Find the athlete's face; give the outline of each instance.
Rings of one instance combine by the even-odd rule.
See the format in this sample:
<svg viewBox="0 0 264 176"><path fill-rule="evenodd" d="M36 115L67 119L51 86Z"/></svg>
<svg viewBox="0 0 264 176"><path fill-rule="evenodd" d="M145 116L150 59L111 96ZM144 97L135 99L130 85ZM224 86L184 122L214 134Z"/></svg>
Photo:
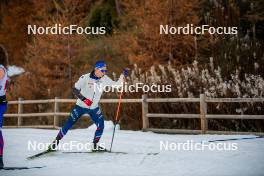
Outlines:
<svg viewBox="0 0 264 176"><path fill-rule="evenodd" d="M102 78L100 77L102 77L106 74L107 70L107 68L105 67L99 69L95 69L95 73L96 77Z"/></svg>

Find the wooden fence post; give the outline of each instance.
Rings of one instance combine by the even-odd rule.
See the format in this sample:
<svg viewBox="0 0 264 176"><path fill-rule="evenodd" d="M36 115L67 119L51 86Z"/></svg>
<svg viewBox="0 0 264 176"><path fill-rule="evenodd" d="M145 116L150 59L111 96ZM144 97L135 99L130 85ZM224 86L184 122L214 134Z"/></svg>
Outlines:
<svg viewBox="0 0 264 176"><path fill-rule="evenodd" d="M143 126L142 124L143 130L144 130L148 128L149 128L149 120L147 116L148 112L148 107L147 96L148 95L144 94L142 96L142 120Z"/></svg>
<svg viewBox="0 0 264 176"><path fill-rule="evenodd" d="M204 134L206 133L208 126L206 117L207 111L207 104L205 100L205 96L204 94L200 94L200 113L201 129L201 133Z"/></svg>
<svg viewBox="0 0 264 176"><path fill-rule="evenodd" d="M23 120L23 118L19 115L23 113L23 103L22 105L23 98L19 98L18 101L18 118L17 125L18 127L22 126Z"/></svg>
<svg viewBox="0 0 264 176"><path fill-rule="evenodd" d="M60 98L56 97L55 97L54 101L55 99L54 104L54 126L53 124L54 128L57 128L59 125L59 118L56 114L58 111L59 113L59 102L57 100Z"/></svg>

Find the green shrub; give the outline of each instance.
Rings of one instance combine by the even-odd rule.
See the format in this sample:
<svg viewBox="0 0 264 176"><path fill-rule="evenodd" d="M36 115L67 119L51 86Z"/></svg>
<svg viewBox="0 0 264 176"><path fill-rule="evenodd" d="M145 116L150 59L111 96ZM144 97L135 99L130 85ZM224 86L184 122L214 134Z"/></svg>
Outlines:
<svg viewBox="0 0 264 176"><path fill-rule="evenodd" d="M111 34L113 32L113 28L118 27L118 20L116 12L114 0L105 0L98 4L93 7L90 12L88 20L88 25L92 27L99 27L103 26L106 27L106 32L107 34Z"/></svg>

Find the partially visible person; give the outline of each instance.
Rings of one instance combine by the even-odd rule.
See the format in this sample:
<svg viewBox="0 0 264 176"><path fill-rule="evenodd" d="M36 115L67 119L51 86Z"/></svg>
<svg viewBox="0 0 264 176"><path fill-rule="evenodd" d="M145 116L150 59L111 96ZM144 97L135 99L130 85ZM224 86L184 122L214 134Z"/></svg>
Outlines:
<svg viewBox="0 0 264 176"><path fill-rule="evenodd" d="M6 66L7 68L7 56L3 48L0 45L0 169L3 169L4 165L3 160L3 155L4 141L2 133L3 119L4 118L3 116L7 109L6 91L7 86L8 82L8 78L7 71Z"/></svg>

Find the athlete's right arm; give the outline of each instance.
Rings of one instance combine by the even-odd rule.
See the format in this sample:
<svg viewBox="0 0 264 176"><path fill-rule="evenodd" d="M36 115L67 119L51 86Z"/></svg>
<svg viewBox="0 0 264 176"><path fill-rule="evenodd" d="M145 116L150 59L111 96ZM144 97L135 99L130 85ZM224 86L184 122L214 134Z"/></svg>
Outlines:
<svg viewBox="0 0 264 176"><path fill-rule="evenodd" d="M79 79L75 84L73 88L73 94L78 98L83 101L84 99L85 101L85 97L81 94L81 89L84 87L85 83L85 75L82 75Z"/></svg>
<svg viewBox="0 0 264 176"><path fill-rule="evenodd" d="M76 89L78 88L73 87L72 89L73 93L75 96L83 101L86 99L81 93L80 90Z"/></svg>
<svg viewBox="0 0 264 176"><path fill-rule="evenodd" d="M76 82L74 87L73 88L73 94L78 98L84 102L87 106L90 106L92 103L92 101L88 99L81 94L81 89L84 87L85 83L85 77L83 76L81 76L77 82Z"/></svg>
<svg viewBox="0 0 264 176"><path fill-rule="evenodd" d="M3 79L5 75L5 70L2 68L0 68L0 79Z"/></svg>

